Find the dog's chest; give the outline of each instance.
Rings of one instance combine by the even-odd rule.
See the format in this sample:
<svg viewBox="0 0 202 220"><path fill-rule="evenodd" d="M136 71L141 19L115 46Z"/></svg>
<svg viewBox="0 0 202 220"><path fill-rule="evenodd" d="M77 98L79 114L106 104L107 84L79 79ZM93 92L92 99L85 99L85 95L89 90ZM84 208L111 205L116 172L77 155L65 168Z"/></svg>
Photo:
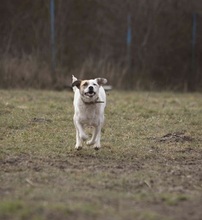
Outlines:
<svg viewBox="0 0 202 220"><path fill-rule="evenodd" d="M83 124L89 125L91 126L95 126L99 123L101 115L100 107L102 106L96 106L99 104L90 104L92 105L88 105L82 106L81 110L80 108L79 117L79 121Z"/></svg>

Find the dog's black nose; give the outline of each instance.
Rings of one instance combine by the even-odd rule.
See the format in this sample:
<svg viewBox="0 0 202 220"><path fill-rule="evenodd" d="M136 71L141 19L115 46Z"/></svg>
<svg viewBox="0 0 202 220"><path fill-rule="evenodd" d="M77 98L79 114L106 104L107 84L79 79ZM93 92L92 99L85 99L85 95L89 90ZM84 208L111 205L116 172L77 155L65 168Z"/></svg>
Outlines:
<svg viewBox="0 0 202 220"><path fill-rule="evenodd" d="M93 91L93 86L89 86L89 91Z"/></svg>

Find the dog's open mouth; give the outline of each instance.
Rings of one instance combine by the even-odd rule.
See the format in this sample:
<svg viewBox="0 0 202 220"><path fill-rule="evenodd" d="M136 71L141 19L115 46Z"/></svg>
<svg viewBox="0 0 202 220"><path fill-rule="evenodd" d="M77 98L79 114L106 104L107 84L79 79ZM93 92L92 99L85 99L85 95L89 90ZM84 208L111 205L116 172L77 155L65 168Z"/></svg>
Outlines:
<svg viewBox="0 0 202 220"><path fill-rule="evenodd" d="M90 92L86 92L85 95L89 97L93 97L96 93L93 91L88 91Z"/></svg>

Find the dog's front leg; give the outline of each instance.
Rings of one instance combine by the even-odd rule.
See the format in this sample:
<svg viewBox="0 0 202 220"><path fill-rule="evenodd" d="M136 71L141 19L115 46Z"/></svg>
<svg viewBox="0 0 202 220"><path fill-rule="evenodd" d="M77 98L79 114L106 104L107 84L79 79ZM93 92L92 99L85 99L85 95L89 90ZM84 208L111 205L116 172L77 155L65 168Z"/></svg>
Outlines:
<svg viewBox="0 0 202 220"><path fill-rule="evenodd" d="M76 129L76 142L75 149L79 150L82 149L83 143L79 136L79 132L77 128Z"/></svg>
<svg viewBox="0 0 202 220"><path fill-rule="evenodd" d="M88 136L86 135L83 129L83 126L77 121L75 121L74 124L75 124L76 132L76 143L75 147L77 150L82 149L83 145L83 143L86 139L87 141Z"/></svg>

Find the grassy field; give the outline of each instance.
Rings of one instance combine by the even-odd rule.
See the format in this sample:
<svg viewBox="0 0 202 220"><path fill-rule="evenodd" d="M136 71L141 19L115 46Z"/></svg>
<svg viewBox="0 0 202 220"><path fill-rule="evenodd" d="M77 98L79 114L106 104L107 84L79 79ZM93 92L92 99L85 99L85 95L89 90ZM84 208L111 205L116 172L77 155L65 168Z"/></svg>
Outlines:
<svg viewBox="0 0 202 220"><path fill-rule="evenodd" d="M0 90L0 219L5 220L27 219L31 220L70 219L79 220L100 219L111 220L116 219L133 220L200 220L202 215L202 109L202 94L161 93L147 92L124 92L112 91L107 96L106 121L101 140L102 148L98 151L86 146L80 151L74 150L75 140L75 131L72 120L73 114L72 100L74 95L70 92L7 90Z"/></svg>

